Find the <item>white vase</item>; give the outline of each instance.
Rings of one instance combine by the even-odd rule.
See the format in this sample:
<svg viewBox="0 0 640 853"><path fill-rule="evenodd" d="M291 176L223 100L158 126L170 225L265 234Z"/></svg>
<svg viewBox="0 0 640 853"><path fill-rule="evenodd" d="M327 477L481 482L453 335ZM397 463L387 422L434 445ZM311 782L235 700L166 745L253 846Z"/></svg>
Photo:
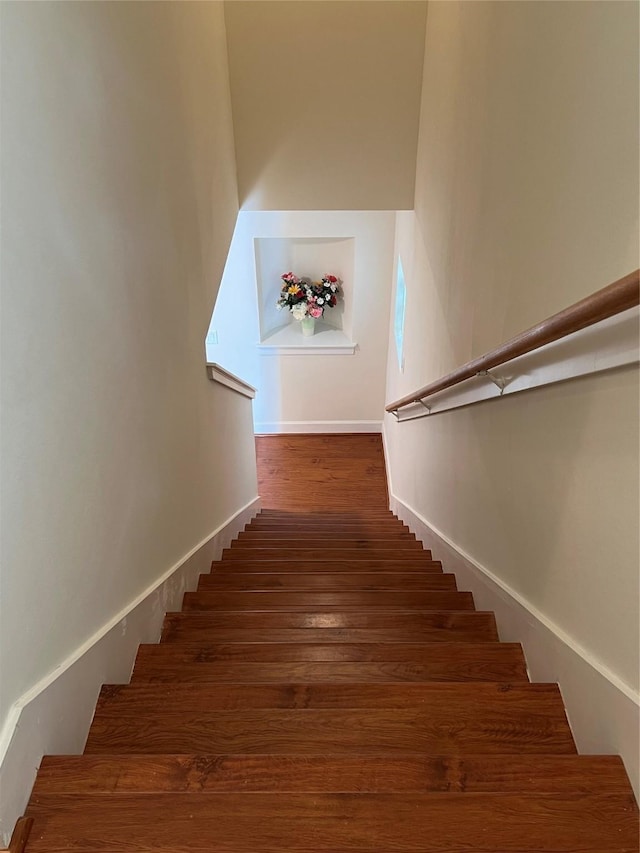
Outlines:
<svg viewBox="0 0 640 853"><path fill-rule="evenodd" d="M303 336L314 336L315 318L307 316L301 319L301 328Z"/></svg>

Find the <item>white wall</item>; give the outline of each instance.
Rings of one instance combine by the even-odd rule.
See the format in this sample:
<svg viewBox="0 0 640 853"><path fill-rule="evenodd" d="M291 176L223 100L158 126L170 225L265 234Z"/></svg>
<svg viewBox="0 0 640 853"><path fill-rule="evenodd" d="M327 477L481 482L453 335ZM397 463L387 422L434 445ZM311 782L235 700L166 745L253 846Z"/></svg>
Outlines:
<svg viewBox="0 0 640 853"><path fill-rule="evenodd" d="M427 25L415 213L399 213L397 243L407 278L406 370L400 375L395 357L388 360L388 403L412 391L638 267L638 5L628 3L479 3L431 2ZM617 688L621 703L637 695L639 666L638 567L638 371L626 368L403 424L386 423L393 492L402 503L543 618ZM627 725L626 738L615 727L616 707L601 693L584 689L569 712L575 716L581 703L597 709L589 726L576 733L587 748L623 752L631 772L637 773L637 736Z"/></svg>
<svg viewBox="0 0 640 853"><path fill-rule="evenodd" d="M383 413L395 216L393 212L350 211L243 212L239 216L211 325L218 335L218 345L207 345L208 360L223 364L257 388L254 415L257 431L379 430ZM350 332L358 347L353 355L271 355L257 349L260 338L256 290L255 238L326 238L353 239L353 280L344 280L345 298L351 302ZM279 293L279 282L275 280L275 295Z"/></svg>
<svg viewBox="0 0 640 853"><path fill-rule="evenodd" d="M417 0L379 0L375 2L307 0L303 2L235 0L224 5L229 41L230 70L240 201L244 210L350 210L412 208L426 4Z"/></svg>
<svg viewBox="0 0 640 853"><path fill-rule="evenodd" d="M221 3L17 3L2 3L2 415L2 588L0 721L6 722L25 694L73 656L97 632L257 495L250 403L207 381L203 342L237 212L237 199L223 13ZM33 725L47 727L47 747L55 752L57 719L46 719L46 708ZM77 696L69 695L67 715L74 716ZM12 734L6 724L1 737L3 750ZM11 831L10 814L4 814L3 832ZM20 738L37 737L21 726Z"/></svg>

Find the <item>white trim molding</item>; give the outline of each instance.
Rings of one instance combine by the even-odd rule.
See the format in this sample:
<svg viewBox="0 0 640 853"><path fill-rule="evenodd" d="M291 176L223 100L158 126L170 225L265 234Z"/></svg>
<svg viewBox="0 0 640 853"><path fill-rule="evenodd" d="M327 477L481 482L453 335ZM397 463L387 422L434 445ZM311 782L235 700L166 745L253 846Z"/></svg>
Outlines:
<svg viewBox="0 0 640 853"><path fill-rule="evenodd" d="M310 433L318 434L327 433L343 434L348 433L382 433L382 421L374 421L346 420L344 421L292 421L270 422L256 422L254 429L256 435L275 434Z"/></svg>
<svg viewBox="0 0 640 853"><path fill-rule="evenodd" d="M263 356L306 356L313 355L317 356L352 355L356 352L357 343L348 343L340 346L286 346L264 345L258 345L258 349Z"/></svg>
<svg viewBox="0 0 640 853"><path fill-rule="evenodd" d="M257 392L255 388L216 363L208 362L206 366L208 375L210 380L219 383L251 399L255 398Z"/></svg>
<svg viewBox="0 0 640 853"><path fill-rule="evenodd" d="M180 609L184 592L196 588L199 575L208 572L212 561L220 558L222 551L260 510L260 498L256 497L201 541L140 594L133 599L93 635L13 704L0 734L0 787L2 794L0 813L0 830L3 843L7 844L15 822L23 814L42 756L46 754L77 754L82 752L93 715L98 693L103 683L126 683L129 679L139 644L158 642L165 612Z"/></svg>
<svg viewBox="0 0 640 853"><path fill-rule="evenodd" d="M335 328L317 319L315 332L312 336L306 337L301 334L299 323L293 321L268 335L258 345L258 350L262 356L311 355L351 355L355 353L357 346L341 329Z"/></svg>
<svg viewBox="0 0 640 853"><path fill-rule="evenodd" d="M556 682L560 685L570 725L579 751L588 754L618 754L622 757L636 796L640 795L640 696L600 661L542 613L530 602L498 578L393 493L389 478L390 508L433 553L435 559L441 559L447 571L455 573L460 588L472 592L478 609L495 611L501 641L522 643L531 680L539 682Z"/></svg>

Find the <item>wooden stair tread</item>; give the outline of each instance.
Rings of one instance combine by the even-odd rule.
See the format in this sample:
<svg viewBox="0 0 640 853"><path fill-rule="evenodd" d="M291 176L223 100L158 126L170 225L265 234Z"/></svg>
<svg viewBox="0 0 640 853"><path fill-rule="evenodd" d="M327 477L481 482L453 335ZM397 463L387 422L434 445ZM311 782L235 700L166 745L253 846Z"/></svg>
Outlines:
<svg viewBox="0 0 640 853"><path fill-rule="evenodd" d="M200 575L198 589L243 590L251 591L274 590L302 590L336 591L359 590L367 591L384 590L403 590L456 589L455 575L448 573L429 572L407 574L400 572L388 573L333 573L329 572L265 573L248 572L240 573L234 571Z"/></svg>
<svg viewBox="0 0 640 853"><path fill-rule="evenodd" d="M185 625L206 625L215 628L244 629L296 629L301 630L356 629L403 630L408 629L417 630L435 625L447 625L450 618L453 625L465 625L471 622L476 623L477 617L495 626L495 615L491 612L471 610L441 609L434 608L426 610L380 609L375 611L358 609L324 611L320 609L305 611L272 610L268 611L233 611L209 609L190 609L170 614L167 618L178 620Z"/></svg>
<svg viewBox="0 0 640 853"><path fill-rule="evenodd" d="M453 850L471 849L484 853L541 853L616 853L637 850L637 810L631 797L619 794L555 793L551 794L471 793L459 797L441 793L363 794L288 794L286 798L270 793L207 793L191 798L186 808L183 794L133 794L98 797L90 795L41 795L34 797L27 813L35 819L30 850L54 853L72 848L86 853L149 849L163 853L182 851L204 851L220 853L283 853L408 853L449 853ZM452 847L452 827L456 829Z"/></svg>
<svg viewBox="0 0 640 853"><path fill-rule="evenodd" d="M621 759L617 756L550 755L433 755L407 753L374 755L332 754L317 755L279 754L118 755L44 756L34 790L35 794L131 793L188 792L194 794L219 791L288 792L402 792L439 791L464 794L470 792L562 792L566 790L599 793L631 793L630 785Z"/></svg>
<svg viewBox="0 0 640 853"><path fill-rule="evenodd" d="M399 560L397 556L375 557L361 554L354 558L335 557L323 560L320 556L316 559L296 558L285 556L253 559L249 556L242 560L236 559L212 562L211 573L260 572L274 573L295 572L362 572L369 573L374 571L389 572L401 571L405 573L426 572L442 572L442 562L424 559L421 552L412 552L410 556L405 555Z"/></svg>
<svg viewBox="0 0 640 853"><path fill-rule="evenodd" d="M429 710L431 714L445 718L449 712L454 715L472 715L476 712L499 716L545 717L566 726L566 718L560 690L556 684L520 682L483 683L384 684L296 684L286 683L265 685L245 684L149 684L141 683L103 685L98 699L96 713L124 711L134 713L141 709L183 711L250 709L320 709L353 708L401 709L414 706Z"/></svg>
<svg viewBox="0 0 640 853"><path fill-rule="evenodd" d="M102 689L85 752L286 752L299 751L309 753L419 751L438 753L576 753L558 686L525 683L503 684L257 684L142 684L110 685Z"/></svg>
<svg viewBox="0 0 640 853"><path fill-rule="evenodd" d="M519 666L510 661L482 662L460 660L451 665L438 661L427 663L389 661L379 662L244 662L232 661L208 663L178 663L172 666L170 661L142 662L134 671L131 681L218 683L308 683L325 683L330 680L336 684L350 683L433 682L495 682L498 678L523 681L527 678Z"/></svg>
<svg viewBox="0 0 640 853"><path fill-rule="evenodd" d="M306 552L316 549L325 550L329 553L339 553L343 548L347 550L351 549L362 550L369 552L391 550L399 552L410 551L423 551L422 543L412 538L387 538L373 539L367 535L363 536L350 536L339 540L328 537L307 538L294 537L243 539L237 538L233 541L228 549L223 549L223 554L247 551L252 551L272 549L282 549Z"/></svg>
<svg viewBox="0 0 640 853"><path fill-rule="evenodd" d="M271 522L286 522L296 524L304 523L309 524L314 522L338 524L352 524L382 519L394 524L406 526L400 518L387 509L383 510L375 509L367 510L363 507L349 512L342 510L338 512L332 511L330 508L315 512L308 511L304 512L284 512L266 508L259 511L248 524Z"/></svg>
<svg viewBox="0 0 640 853"><path fill-rule="evenodd" d="M433 562L431 552L417 549L403 549L401 553L395 548L382 548L371 550L355 547L334 548L320 547L307 548L299 547L284 548L280 547L249 547L242 549L224 549L223 554L217 565L222 566L226 564L273 561L305 563L349 562L354 561L375 564L379 562L389 562L396 566L420 565Z"/></svg>
<svg viewBox="0 0 640 853"><path fill-rule="evenodd" d="M471 643L465 644L416 642L340 643L328 644L320 642L287 643L271 641L260 643L205 643L189 642L170 644L140 644L136 662L210 663L217 661L319 661L398 661L419 663L437 660L452 662L458 654L464 659L485 662L505 660L524 667L524 657L521 645L516 643Z"/></svg>
<svg viewBox="0 0 640 853"><path fill-rule="evenodd" d="M271 507L263 507L255 517L255 520L292 520L304 522L318 520L345 521L354 521L376 519L387 519L397 522L402 523L398 516L386 507L364 507L362 503L356 508L334 510L330 508L314 509L307 510L303 509L288 510Z"/></svg>
<svg viewBox="0 0 640 853"><path fill-rule="evenodd" d="M374 535L374 539L387 534L393 537L397 535L408 535L414 538L416 534L412 534L409 527L396 520L372 520L368 522L348 522L322 521L306 522L258 521L253 520L240 534L249 533L272 535L283 532L308 537L317 533L321 536L330 536L335 532L345 533L349 532L364 536Z"/></svg>
<svg viewBox="0 0 640 853"><path fill-rule="evenodd" d="M310 539L314 540L318 539L335 546L344 540L369 541L374 547L378 540L408 542L417 543L415 534L401 528L381 528L366 530L359 528L344 528L316 527L299 529L294 528L258 529L249 528L239 533L234 544L263 542L267 544L272 540L285 540L299 542L305 542Z"/></svg>
<svg viewBox="0 0 640 853"><path fill-rule="evenodd" d="M262 611L272 609L308 611L317 610L326 611L371 608L394 609L437 609L474 610L473 598L470 592L436 590L425 592L413 591L407 592L385 591L343 592L318 592L314 591L300 592L240 592L208 591L186 592L183 601L183 609L202 609Z"/></svg>
<svg viewBox="0 0 640 853"><path fill-rule="evenodd" d="M278 519L307 521L320 520L352 521L382 518L400 522L400 518L387 507L373 506L366 506L362 500L358 505L353 505L348 509L341 508L337 510L327 507L307 509L301 508L291 509L263 506L256 516L254 520L273 519Z"/></svg>
<svg viewBox="0 0 640 853"><path fill-rule="evenodd" d="M166 615L161 642L194 642L307 643L311 643L446 642L497 642L498 638L493 615L471 611L459 613L452 611L433 612L433 620L422 619L422 625L390 628L303 628L217 627L209 621L210 611L194 611L187 613L174 613Z"/></svg>
<svg viewBox="0 0 640 853"><path fill-rule="evenodd" d="M426 752L445 753L470 752L479 754L524 753L572 753L576 751L566 720L551 721L527 714L520 718L469 709L466 714L460 711L442 716L433 715L422 707L411 708L257 709L210 710L192 713L153 709L144 713L109 715L97 713L92 724L85 749L86 753L138 752L143 753L217 752L322 754L327 753Z"/></svg>

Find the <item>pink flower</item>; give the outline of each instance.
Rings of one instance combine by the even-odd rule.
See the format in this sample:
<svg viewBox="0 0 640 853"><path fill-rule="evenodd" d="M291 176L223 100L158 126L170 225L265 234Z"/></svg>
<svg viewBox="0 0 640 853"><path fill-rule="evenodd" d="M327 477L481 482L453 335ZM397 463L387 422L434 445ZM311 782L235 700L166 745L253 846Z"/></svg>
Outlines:
<svg viewBox="0 0 640 853"><path fill-rule="evenodd" d="M322 316L323 312L323 309L315 305L311 305L308 310L309 315L314 318L318 318Z"/></svg>

